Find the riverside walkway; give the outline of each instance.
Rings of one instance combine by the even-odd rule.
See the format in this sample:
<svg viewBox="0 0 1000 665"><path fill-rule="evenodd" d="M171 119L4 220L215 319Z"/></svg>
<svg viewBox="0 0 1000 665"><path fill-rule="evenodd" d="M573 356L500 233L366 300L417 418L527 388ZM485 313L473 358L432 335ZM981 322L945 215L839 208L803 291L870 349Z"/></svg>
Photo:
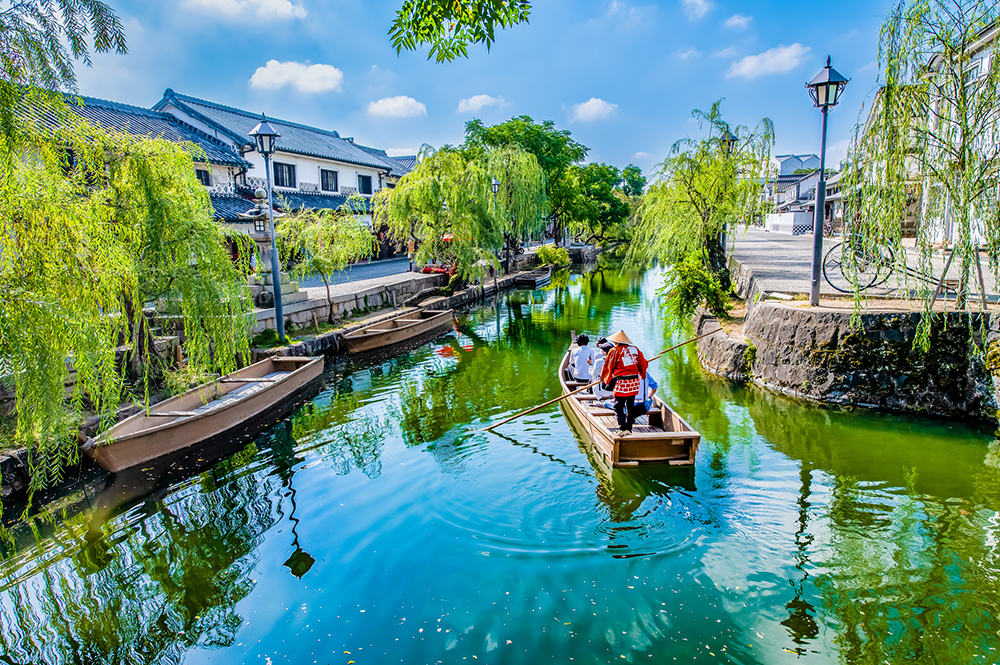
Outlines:
<svg viewBox="0 0 1000 665"><path fill-rule="evenodd" d="M769 232L753 227L737 232L733 241L732 256L740 265L743 271L751 271L758 291L775 292L793 295L810 293L813 241L812 234L796 235ZM871 299L903 299L902 285L895 272L882 287L868 289L866 293ZM989 301L996 302L998 290L994 279L984 256L983 261L983 275ZM821 275L821 298L850 298L851 294L836 291ZM917 266L917 257L913 238L905 238L902 243L907 253L907 263L911 266ZM939 254L932 258L933 274L939 279L945 267L946 257ZM840 237L824 238L823 249L824 257L831 247L841 241ZM947 278L952 279L958 276L958 265L952 264ZM979 291L977 279L973 270L973 292ZM919 284L912 278L908 287L914 288Z"/></svg>

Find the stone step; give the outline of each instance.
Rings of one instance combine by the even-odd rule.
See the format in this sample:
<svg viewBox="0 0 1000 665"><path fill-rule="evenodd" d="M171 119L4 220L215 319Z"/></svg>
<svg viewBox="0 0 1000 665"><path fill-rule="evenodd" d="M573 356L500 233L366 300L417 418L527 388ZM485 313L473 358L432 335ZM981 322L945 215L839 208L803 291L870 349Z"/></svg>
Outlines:
<svg viewBox="0 0 1000 665"><path fill-rule="evenodd" d="M282 299L283 306L308 300L308 293L303 291L288 293L282 293Z"/></svg>
<svg viewBox="0 0 1000 665"><path fill-rule="evenodd" d="M286 272L280 272L280 284L286 284L290 282L290 275ZM266 273L264 276L264 281L265 285L274 285L273 273Z"/></svg>

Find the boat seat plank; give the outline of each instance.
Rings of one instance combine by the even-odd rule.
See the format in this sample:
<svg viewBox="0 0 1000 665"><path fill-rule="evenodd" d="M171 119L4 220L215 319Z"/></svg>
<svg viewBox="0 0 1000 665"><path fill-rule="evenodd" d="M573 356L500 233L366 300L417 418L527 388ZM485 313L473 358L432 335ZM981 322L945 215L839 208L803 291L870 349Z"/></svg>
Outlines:
<svg viewBox="0 0 1000 665"><path fill-rule="evenodd" d="M233 377L219 380L220 383L243 383L266 382L274 382L280 380L279 378L248 377L247 377Z"/></svg>
<svg viewBox="0 0 1000 665"><path fill-rule="evenodd" d="M198 415L195 411L165 411L163 412L152 412L147 415L150 417L189 417L193 416Z"/></svg>

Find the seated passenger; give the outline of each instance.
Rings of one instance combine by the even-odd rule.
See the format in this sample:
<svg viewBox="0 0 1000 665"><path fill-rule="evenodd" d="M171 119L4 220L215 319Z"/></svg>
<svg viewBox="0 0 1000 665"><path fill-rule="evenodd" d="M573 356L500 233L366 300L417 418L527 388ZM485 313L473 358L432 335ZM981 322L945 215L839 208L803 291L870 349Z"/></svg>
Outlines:
<svg viewBox="0 0 1000 665"><path fill-rule="evenodd" d="M577 347L571 352L570 361L570 367L575 380L590 383L596 355L594 349L588 346L590 340L585 334L577 335L576 341Z"/></svg>

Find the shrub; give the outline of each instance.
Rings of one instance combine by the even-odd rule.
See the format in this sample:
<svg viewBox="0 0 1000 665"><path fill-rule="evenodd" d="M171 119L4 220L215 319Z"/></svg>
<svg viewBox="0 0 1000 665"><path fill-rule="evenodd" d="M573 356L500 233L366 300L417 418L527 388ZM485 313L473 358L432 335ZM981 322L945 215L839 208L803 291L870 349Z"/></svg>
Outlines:
<svg viewBox="0 0 1000 665"><path fill-rule="evenodd" d="M690 320L696 309L704 304L712 314L721 318L727 316L729 311L728 293L722 287L718 280L696 259L690 259L674 265L666 275L663 286L658 290L658 295L665 298L662 308L665 314L677 324Z"/></svg>
<svg viewBox="0 0 1000 665"><path fill-rule="evenodd" d="M571 262L567 249L563 247L557 247L553 245L544 245L538 248L536 255L542 265L569 265Z"/></svg>

